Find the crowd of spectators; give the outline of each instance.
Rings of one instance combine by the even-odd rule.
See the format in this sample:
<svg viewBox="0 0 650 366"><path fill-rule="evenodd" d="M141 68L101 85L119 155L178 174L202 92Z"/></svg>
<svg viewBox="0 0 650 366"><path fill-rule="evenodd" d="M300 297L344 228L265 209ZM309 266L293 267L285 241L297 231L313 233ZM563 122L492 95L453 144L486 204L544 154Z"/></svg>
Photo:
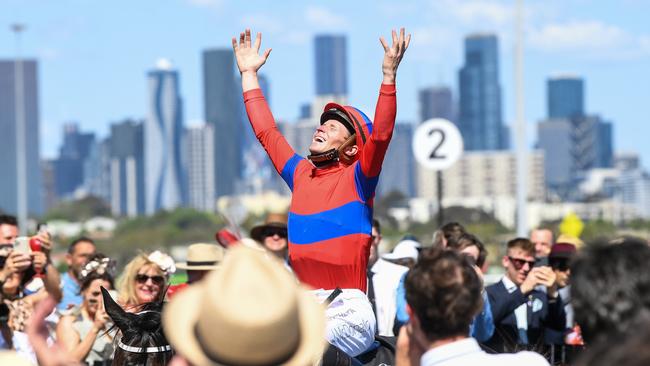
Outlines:
<svg viewBox="0 0 650 366"><path fill-rule="evenodd" d="M82 238L70 242L64 259L69 268L60 276L50 259L51 239L41 232L33 237L41 241L41 252L21 253L17 248L17 224L13 216L0 216L0 231L3 235L0 251L3 310L0 361L5 364L79 365L166 364L177 365L380 365L553 365L642 365L650 361L644 342L648 340L650 325L650 247L646 241L630 238L597 242L578 249L574 243L555 242L546 230L534 230L530 238L515 238L505 243L505 255L499 260L505 275L495 283L484 283L488 255L485 245L459 223L448 223L435 232L432 243L422 245L413 235L402 238L390 253L379 254L378 247L382 239L380 223L374 220L368 275L368 295L377 321L374 345L360 354L350 355L326 340L327 310L336 307L338 293L324 300L295 279L288 261L286 216L273 214L250 233L256 240L242 239L226 247L209 243L189 245L186 262L177 262L161 251L137 254L118 275L115 261L97 252L92 239ZM188 281L170 286L170 278L177 268L186 271Z"/></svg>

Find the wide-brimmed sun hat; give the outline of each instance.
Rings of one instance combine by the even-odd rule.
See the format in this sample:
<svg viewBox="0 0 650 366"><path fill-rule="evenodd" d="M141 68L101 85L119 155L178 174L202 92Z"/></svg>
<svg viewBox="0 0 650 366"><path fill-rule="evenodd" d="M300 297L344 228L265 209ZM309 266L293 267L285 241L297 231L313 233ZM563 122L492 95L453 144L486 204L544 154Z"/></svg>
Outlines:
<svg viewBox="0 0 650 366"><path fill-rule="evenodd" d="M0 365L23 366L32 366L34 365L24 357L20 355L14 351L6 350L0 350Z"/></svg>
<svg viewBox="0 0 650 366"><path fill-rule="evenodd" d="M163 313L163 323L167 338L178 353L194 365L311 365L318 362L325 348L325 315L323 306L317 303L313 296L297 285L280 260L266 256L262 252L240 245L230 249L218 271L211 272L203 281L191 286L176 295L166 307Z"/></svg>
<svg viewBox="0 0 650 366"><path fill-rule="evenodd" d="M283 229L286 233L288 219L287 214L281 213L269 213L266 218L264 224L256 226L251 229L251 238L259 242L263 242L266 231L270 229Z"/></svg>
<svg viewBox="0 0 650 366"><path fill-rule="evenodd" d="M556 240L555 242L558 243L565 243L572 244L577 248L575 249L580 249L584 244L584 242L580 239L576 237L569 235L565 234L561 234Z"/></svg>
<svg viewBox="0 0 650 366"><path fill-rule="evenodd" d="M189 245L185 262L176 263L176 268L187 270L212 270L218 268L219 263L223 260L225 250L220 246L215 244L201 243L198 243Z"/></svg>

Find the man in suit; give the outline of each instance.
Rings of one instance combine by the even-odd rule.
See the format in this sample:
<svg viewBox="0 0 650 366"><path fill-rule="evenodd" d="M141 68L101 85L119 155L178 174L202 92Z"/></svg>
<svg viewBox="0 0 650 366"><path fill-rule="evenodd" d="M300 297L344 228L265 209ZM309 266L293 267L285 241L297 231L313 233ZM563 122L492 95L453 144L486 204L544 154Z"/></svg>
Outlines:
<svg viewBox="0 0 650 366"><path fill-rule="evenodd" d="M514 354L488 354L481 349L477 341L469 335L470 324L482 307L482 282L470 258L452 250L443 250L439 248L426 248L422 252L417 264L407 275L405 285L410 319L408 324L401 328L397 344L395 365L402 366L441 366L492 365L507 366L511 365L548 366L548 362L540 355L532 352L521 352Z"/></svg>
<svg viewBox="0 0 650 366"><path fill-rule="evenodd" d="M556 276L552 269L546 266L534 267L535 261L535 246L530 240L523 238L516 238L507 243L507 253L502 259L502 264L505 269L505 275L502 280L486 288L491 307L496 330L491 339L486 342L486 346L496 352L506 352L527 347L540 350L543 346L545 329L548 328L559 331L563 331L566 323L566 317L562 301L557 292ZM542 286L546 288L546 292L536 288Z"/></svg>

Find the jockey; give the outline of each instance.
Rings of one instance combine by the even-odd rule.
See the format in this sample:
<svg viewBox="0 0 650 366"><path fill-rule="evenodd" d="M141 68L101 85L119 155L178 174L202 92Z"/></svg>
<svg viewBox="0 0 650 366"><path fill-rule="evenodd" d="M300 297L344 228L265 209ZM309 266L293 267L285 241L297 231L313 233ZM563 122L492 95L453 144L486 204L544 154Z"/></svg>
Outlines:
<svg viewBox="0 0 650 366"><path fill-rule="evenodd" d="M328 307L327 339L352 357L362 353L373 343L376 322L369 302L365 294L367 285L367 265L371 241L372 213L373 199L383 160L392 135L396 114L396 98L395 83L396 71L410 40L410 35L406 38L402 27L399 36L392 31L393 45L389 47L384 38L380 39L385 52L382 66L383 78L373 122L357 108L330 103L326 105L309 147L310 155L306 159L296 154L278 129L258 82L257 71L268 59L270 48L260 55L261 33L251 46L250 29L240 34L239 44L233 37L233 47L242 79L242 85L247 113L256 136L267 152L278 172L292 191L288 222L289 261L294 272L300 281L316 289L315 295L324 301L338 286L344 290Z"/></svg>

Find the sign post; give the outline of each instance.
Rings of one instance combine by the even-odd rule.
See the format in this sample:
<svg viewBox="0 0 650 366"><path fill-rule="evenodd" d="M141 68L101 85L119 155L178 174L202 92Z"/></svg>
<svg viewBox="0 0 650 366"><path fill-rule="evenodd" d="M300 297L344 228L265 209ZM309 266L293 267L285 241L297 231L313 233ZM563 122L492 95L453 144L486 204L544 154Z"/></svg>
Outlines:
<svg viewBox="0 0 650 366"><path fill-rule="evenodd" d="M444 225L444 211L442 203L444 190L443 191L442 171L450 167L461 157L463 150L463 140L459 130L452 122L444 119L437 118L425 121L417 128L413 136L412 147L415 158L424 168L431 170L436 171L438 210L438 226Z"/></svg>

